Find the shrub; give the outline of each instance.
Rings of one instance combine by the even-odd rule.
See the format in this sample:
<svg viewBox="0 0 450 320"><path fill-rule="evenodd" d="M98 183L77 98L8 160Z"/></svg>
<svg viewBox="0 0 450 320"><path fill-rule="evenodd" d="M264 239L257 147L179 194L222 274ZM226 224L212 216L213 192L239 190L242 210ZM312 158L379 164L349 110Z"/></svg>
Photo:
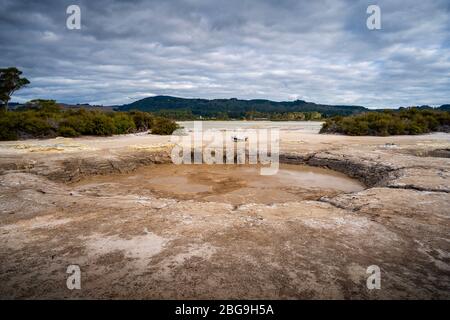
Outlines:
<svg viewBox="0 0 450 320"><path fill-rule="evenodd" d="M47 120L46 118L40 117L37 113L33 113L30 112L22 114L21 121L18 125L18 131L25 135L30 135L34 137L45 137L54 133L54 129Z"/></svg>
<svg viewBox="0 0 450 320"><path fill-rule="evenodd" d="M175 130L179 128L176 122L166 118L165 118L158 117L154 119L153 124L151 128L151 132L152 134L163 135L168 135L172 134Z"/></svg>
<svg viewBox="0 0 450 320"><path fill-rule="evenodd" d="M132 110L129 114L133 119L135 126L138 131L146 131L150 129L152 127L154 119L152 115L146 112L144 112Z"/></svg>
<svg viewBox="0 0 450 320"><path fill-rule="evenodd" d="M406 134L413 135L426 133L436 131L448 131L450 128L450 112L434 110L423 110L415 108L403 108L397 111L387 110L380 112L371 112L345 117L335 117L326 120L319 133L341 133L349 135L370 135L381 136Z"/></svg>
<svg viewBox="0 0 450 320"><path fill-rule="evenodd" d="M68 137L76 137L80 135L76 130L71 127L65 126L60 126L58 129L58 134L59 136Z"/></svg>
<svg viewBox="0 0 450 320"><path fill-rule="evenodd" d="M104 114L100 112L95 112L92 118L93 124L94 125L92 134L99 136L108 136L114 134L116 131L113 120L111 118Z"/></svg>
<svg viewBox="0 0 450 320"><path fill-rule="evenodd" d="M18 122L18 117L10 112L4 111L5 112L0 112L0 141L4 141L17 140L18 138L17 130L16 130Z"/></svg>
<svg viewBox="0 0 450 320"><path fill-rule="evenodd" d="M60 122L60 126L71 128L76 131L83 135L93 135L94 133L94 127L95 125L91 118L81 114L79 115L71 115L67 117L66 117Z"/></svg>
<svg viewBox="0 0 450 320"><path fill-rule="evenodd" d="M163 117L155 117L149 113L137 111L127 112L113 112L91 111L83 109L71 109L67 110L61 109L53 100L34 100L15 111L8 111L0 112L0 140L16 140L22 138L48 138L57 136L72 137L83 135L109 136L109 135L151 130L155 134L170 134L179 127L176 123Z"/></svg>
<svg viewBox="0 0 450 320"><path fill-rule="evenodd" d="M118 134L122 134L134 132L136 131L136 125L131 116L125 113L116 113L118 114L113 114L113 121L115 128L115 133Z"/></svg>

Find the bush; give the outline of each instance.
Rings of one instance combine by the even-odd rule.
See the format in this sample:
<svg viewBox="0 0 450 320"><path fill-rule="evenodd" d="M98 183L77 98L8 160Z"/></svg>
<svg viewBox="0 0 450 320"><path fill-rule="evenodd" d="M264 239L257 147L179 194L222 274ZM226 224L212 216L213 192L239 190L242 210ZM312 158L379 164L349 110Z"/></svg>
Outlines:
<svg viewBox="0 0 450 320"><path fill-rule="evenodd" d="M23 132L24 135L30 135L34 137L45 137L50 135L55 131L51 130L54 129L46 118L42 118L35 114L24 114L19 125L19 132Z"/></svg>
<svg viewBox="0 0 450 320"><path fill-rule="evenodd" d="M71 127L65 126L60 126L58 129L58 134L59 136L68 137L76 137L80 135L78 132Z"/></svg>
<svg viewBox="0 0 450 320"><path fill-rule="evenodd" d="M154 119L153 124L151 128L151 132L152 134L161 135L168 135L172 134L175 130L179 128L179 126L173 121L169 119L160 117L158 117Z"/></svg>
<svg viewBox="0 0 450 320"><path fill-rule="evenodd" d="M71 128L75 131L83 135L93 135L94 133L94 127L95 125L91 118L91 117L86 116L88 115L81 113L83 114L74 115L70 115L62 119L59 125L64 127Z"/></svg>
<svg viewBox="0 0 450 320"><path fill-rule="evenodd" d="M34 100L14 111L10 111L0 112L0 140L14 140L33 137L42 138L50 138L58 135L66 137L73 137L85 135L108 136L114 134L120 134L151 130L155 134L170 134L179 127L176 123L163 117L155 117L151 114L144 112L137 111L125 112L113 112L91 111L83 109L72 109L64 110L52 100Z"/></svg>
<svg viewBox="0 0 450 320"><path fill-rule="evenodd" d="M136 130L141 131L146 131L150 129L152 127L154 119L152 115L146 112L144 112L132 110L129 113L132 118L136 128Z"/></svg>
<svg viewBox="0 0 450 320"><path fill-rule="evenodd" d="M12 113L8 112L4 111L6 112L0 112L0 141L7 141L16 140L18 139L18 135L16 129L18 122L18 117Z"/></svg>
<svg viewBox="0 0 450 320"><path fill-rule="evenodd" d="M113 122L116 129L115 133L118 134L122 134L131 133L136 131L136 126L134 122L132 117L125 113L118 113L112 115Z"/></svg>
<svg viewBox="0 0 450 320"><path fill-rule="evenodd" d="M111 118L104 114L99 112L95 112L92 119L94 127L93 128L93 134L99 136L109 136L115 133L116 131L113 120Z"/></svg>
<svg viewBox="0 0 450 320"><path fill-rule="evenodd" d="M449 131L450 127L450 113L443 111L413 108L402 108L397 111L387 110L380 112L371 112L345 117L335 117L327 120L322 127L320 133L340 133L350 135L372 135L376 136L399 135L411 135L422 134L437 131Z"/></svg>

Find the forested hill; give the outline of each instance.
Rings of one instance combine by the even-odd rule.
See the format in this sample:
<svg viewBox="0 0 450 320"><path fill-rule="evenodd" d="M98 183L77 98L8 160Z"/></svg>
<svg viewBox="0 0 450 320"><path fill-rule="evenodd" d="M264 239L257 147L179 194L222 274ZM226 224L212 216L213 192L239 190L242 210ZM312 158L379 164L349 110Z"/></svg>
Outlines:
<svg viewBox="0 0 450 320"><path fill-rule="evenodd" d="M189 99L166 96L156 96L142 99L126 105L118 106L117 109L125 111L136 109L137 110L155 112L173 112L171 113L184 112L191 113L196 116L226 118L241 118L246 116L249 112L254 113L255 117L264 117L270 114L276 113L299 112L319 112L325 117L340 115L348 115L360 113L368 110L367 108L359 106L333 105L324 105L307 102L300 100L285 102L278 102L267 100L242 100L233 98L231 99L215 99L211 100L205 99Z"/></svg>

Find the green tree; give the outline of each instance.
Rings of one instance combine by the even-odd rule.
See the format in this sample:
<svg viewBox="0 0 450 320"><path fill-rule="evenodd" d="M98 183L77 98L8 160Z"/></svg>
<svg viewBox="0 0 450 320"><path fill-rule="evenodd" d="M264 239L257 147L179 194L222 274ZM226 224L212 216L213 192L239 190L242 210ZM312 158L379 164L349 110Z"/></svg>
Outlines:
<svg viewBox="0 0 450 320"><path fill-rule="evenodd" d="M0 110L7 111L8 109L8 103L12 96L14 92L18 90L24 86L30 83L28 79L20 77L23 72L14 67L10 67L8 68L4 68L0 69L0 99L2 103Z"/></svg>

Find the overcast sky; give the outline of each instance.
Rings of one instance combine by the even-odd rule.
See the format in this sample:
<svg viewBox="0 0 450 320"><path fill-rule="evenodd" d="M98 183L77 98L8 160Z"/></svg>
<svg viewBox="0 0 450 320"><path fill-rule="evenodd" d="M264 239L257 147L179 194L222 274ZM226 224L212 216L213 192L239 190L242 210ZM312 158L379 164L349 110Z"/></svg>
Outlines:
<svg viewBox="0 0 450 320"><path fill-rule="evenodd" d="M222 98L265 98L279 101L300 99L325 104L354 104L372 107L392 107L427 104L438 105L450 102L450 0L357 1L245 0L89 1L36 1L0 0L0 67L17 66L32 83L29 87L16 93L12 100L20 102L35 98L49 98L68 103L122 104L153 95L171 95L183 97ZM72 3L81 7L81 30L67 30L66 25L66 9ZM381 9L381 30L368 30L366 26L367 8L371 4L378 4Z"/></svg>

